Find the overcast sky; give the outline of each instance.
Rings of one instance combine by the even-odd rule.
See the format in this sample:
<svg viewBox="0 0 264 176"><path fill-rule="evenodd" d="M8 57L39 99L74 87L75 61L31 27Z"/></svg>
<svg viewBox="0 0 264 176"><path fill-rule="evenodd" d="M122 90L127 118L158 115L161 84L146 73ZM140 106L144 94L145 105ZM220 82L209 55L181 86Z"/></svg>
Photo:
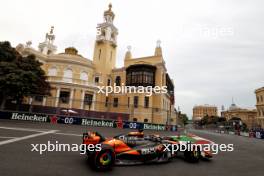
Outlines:
<svg viewBox="0 0 264 176"><path fill-rule="evenodd" d="M219 110L223 104L227 108L231 103L233 96L237 106L254 108L256 101L254 90L264 85L264 0L258 0L131 0L47 0L43 1L33 0L1 0L0 21L0 41L9 40L14 47L19 43L24 43L30 39L33 43L33 47L37 47L39 42L44 41L45 33L49 31L51 25L55 26L54 31L56 35L55 43L58 47L58 52L62 52L66 46L75 46L84 57L92 58L96 33L96 24L102 22L103 13L108 7L108 3L112 2L113 10L116 15L114 22L115 26L119 29L118 44L117 67L123 66L123 61L127 46L131 44L133 57L139 57L153 55L157 39L161 39L164 59L168 70L175 83L176 107L180 106L181 110L191 116L193 106L200 104L209 104L218 106Z"/></svg>

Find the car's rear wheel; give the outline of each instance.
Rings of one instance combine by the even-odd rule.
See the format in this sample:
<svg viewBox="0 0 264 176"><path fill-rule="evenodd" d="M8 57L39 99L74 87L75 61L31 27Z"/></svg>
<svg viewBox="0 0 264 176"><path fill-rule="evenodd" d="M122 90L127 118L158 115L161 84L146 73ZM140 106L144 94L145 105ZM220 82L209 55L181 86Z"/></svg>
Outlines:
<svg viewBox="0 0 264 176"><path fill-rule="evenodd" d="M108 170L112 168L115 162L115 153L110 149L102 149L102 150L93 154L89 156L89 160L90 166L94 169L99 171L103 171Z"/></svg>

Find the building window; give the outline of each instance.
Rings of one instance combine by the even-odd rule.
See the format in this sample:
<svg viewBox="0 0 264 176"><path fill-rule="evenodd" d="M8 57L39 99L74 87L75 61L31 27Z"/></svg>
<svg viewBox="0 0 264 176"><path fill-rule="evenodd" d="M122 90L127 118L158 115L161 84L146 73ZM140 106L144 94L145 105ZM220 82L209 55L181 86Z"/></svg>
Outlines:
<svg viewBox="0 0 264 176"><path fill-rule="evenodd" d="M133 121L136 122L137 122L137 118L133 118Z"/></svg>
<svg viewBox="0 0 264 176"><path fill-rule="evenodd" d="M107 81L107 86L110 86L111 84L111 80L109 78Z"/></svg>
<svg viewBox="0 0 264 176"><path fill-rule="evenodd" d="M138 98L139 100L138 96L134 96L134 108L138 108Z"/></svg>
<svg viewBox="0 0 264 176"><path fill-rule="evenodd" d="M148 119L144 119L144 122L147 123L148 121Z"/></svg>
<svg viewBox="0 0 264 176"><path fill-rule="evenodd" d="M119 76L117 76L115 81L116 85L116 86L120 86L121 84L121 77Z"/></svg>
<svg viewBox="0 0 264 176"><path fill-rule="evenodd" d="M88 81L88 74L87 73L83 71L82 73L81 71L80 78L80 79L84 81Z"/></svg>
<svg viewBox="0 0 264 176"><path fill-rule="evenodd" d="M114 107L118 107L118 98L114 98L113 108Z"/></svg>
<svg viewBox="0 0 264 176"><path fill-rule="evenodd" d="M149 108L149 97L145 97L144 100L144 106L145 108Z"/></svg>
<svg viewBox="0 0 264 176"><path fill-rule="evenodd" d="M94 80L95 83L99 83L99 77L97 75Z"/></svg>
<svg viewBox="0 0 264 176"><path fill-rule="evenodd" d="M263 96L262 95L260 96L261 102L263 102Z"/></svg>
<svg viewBox="0 0 264 176"><path fill-rule="evenodd" d="M55 67L53 67L49 69L48 72L48 76L57 76L57 68Z"/></svg>
<svg viewBox="0 0 264 176"><path fill-rule="evenodd" d="M127 104L128 108L130 105L130 97L128 97Z"/></svg>
<svg viewBox="0 0 264 176"><path fill-rule="evenodd" d="M89 107L92 103L93 95L91 94L85 94L84 101L84 105L89 105Z"/></svg>
<svg viewBox="0 0 264 176"><path fill-rule="evenodd" d="M36 102L42 102L43 100L43 96L35 96L34 99Z"/></svg>
<svg viewBox="0 0 264 176"><path fill-rule="evenodd" d="M64 81L70 83L72 82L72 78L73 74L71 69L69 68L65 70L64 73Z"/></svg>
<svg viewBox="0 0 264 176"><path fill-rule="evenodd" d="M69 103L70 93L71 92L66 91L62 91L61 90L59 99L60 103L68 104Z"/></svg>
<svg viewBox="0 0 264 176"><path fill-rule="evenodd" d="M131 86L155 86L155 73L156 67L150 66L151 65L138 64L140 65L135 65L131 66L126 69L126 85Z"/></svg>
<svg viewBox="0 0 264 176"><path fill-rule="evenodd" d="M110 98L106 97L105 102L105 107L108 107L109 99Z"/></svg>
<svg viewBox="0 0 264 176"><path fill-rule="evenodd" d="M257 102L259 102L259 97L257 95Z"/></svg>

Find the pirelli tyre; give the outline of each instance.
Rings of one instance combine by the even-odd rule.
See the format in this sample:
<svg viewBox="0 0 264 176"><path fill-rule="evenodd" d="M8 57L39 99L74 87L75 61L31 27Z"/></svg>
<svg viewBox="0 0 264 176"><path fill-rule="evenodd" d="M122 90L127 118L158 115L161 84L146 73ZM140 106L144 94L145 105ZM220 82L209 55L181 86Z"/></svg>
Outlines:
<svg viewBox="0 0 264 176"><path fill-rule="evenodd" d="M186 161L194 163L199 161L201 154L200 150L193 150L191 151L185 151L184 153L184 157Z"/></svg>
<svg viewBox="0 0 264 176"><path fill-rule="evenodd" d="M115 162L115 153L111 147L107 146L102 146L102 150L98 152L96 152L88 156L89 163L92 169L99 171L102 171L109 170L114 166Z"/></svg>

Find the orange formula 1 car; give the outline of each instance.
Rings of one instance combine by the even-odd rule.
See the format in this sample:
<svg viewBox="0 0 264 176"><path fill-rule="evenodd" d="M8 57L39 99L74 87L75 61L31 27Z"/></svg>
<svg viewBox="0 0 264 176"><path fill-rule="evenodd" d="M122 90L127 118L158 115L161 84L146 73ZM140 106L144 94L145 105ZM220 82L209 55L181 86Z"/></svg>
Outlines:
<svg viewBox="0 0 264 176"><path fill-rule="evenodd" d="M88 151L87 152L89 163L91 167L97 170L106 170L110 169L113 165L131 165L148 163L155 162L167 162L171 160L177 154L173 154L169 151L164 150L165 147L164 144L178 144L174 141L165 140L158 136L152 135L144 136L143 131L138 132L131 132L127 134L123 134L116 136L112 138L105 138L97 132L89 132L83 134L83 143L87 146L90 144L96 145L97 144L101 144L101 150L92 152Z"/></svg>
<svg viewBox="0 0 264 176"><path fill-rule="evenodd" d="M174 157L183 155L186 160L190 162L197 162L201 158L211 158L212 156L210 151L202 151L199 145L197 149L190 147L190 150L178 151L180 150L173 150L183 144L209 144L212 142L194 135L182 136L169 136L161 137L157 135L150 135L144 136L143 130L137 132L132 132L125 134L118 135L112 138L105 138L97 132L89 132L83 134L83 143L85 146L94 145L100 145L100 150L94 151L87 151L88 158L90 166L97 170L106 170L110 168L115 165L131 165L148 163L157 162L167 162L174 158Z"/></svg>

